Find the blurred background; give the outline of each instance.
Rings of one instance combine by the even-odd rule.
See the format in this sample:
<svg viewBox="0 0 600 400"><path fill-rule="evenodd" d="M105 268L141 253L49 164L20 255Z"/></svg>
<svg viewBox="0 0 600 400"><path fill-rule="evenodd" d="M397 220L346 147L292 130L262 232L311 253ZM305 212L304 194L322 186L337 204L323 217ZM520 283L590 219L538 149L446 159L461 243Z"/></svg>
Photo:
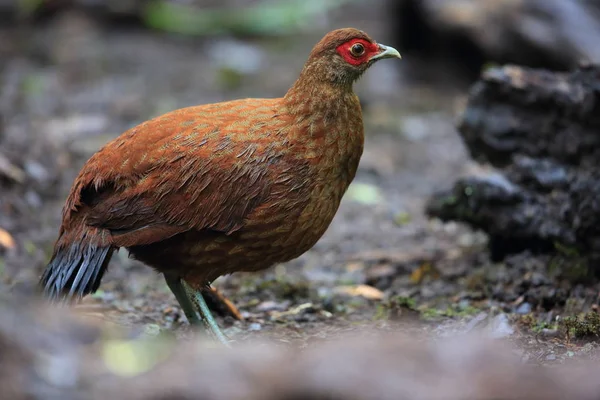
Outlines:
<svg viewBox="0 0 600 400"><path fill-rule="evenodd" d="M446 329L441 321L488 318L501 335L515 333L513 316L532 316L528 328L555 330L553 307L563 307L572 295L588 306L597 302L594 287L559 284L536 259L491 260L486 233L465 225L426 217L423 206L434 192L451 186L460 176L489 173L491 166L473 162L455 126L471 87L483 70L507 63L564 71L600 59L600 1L588 0L157 0L0 0L0 293L30 295L49 256L60 225L62 204L80 167L100 146L129 128L152 117L180 107L246 97L281 97L296 79L313 45L328 31L349 25L363 30L379 42L398 48L404 60L379 62L355 86L364 108L366 147L357 176L327 234L310 252L291 262L260 274L224 277L214 284L239 307L244 320L221 316L226 333L240 340L257 335L278 338L285 342L302 342L362 326L409 329L405 317L428 324L433 331ZM185 319L159 276L129 258L123 250L113 260L100 292L86 299L81 312L135 327L159 331L185 325Z"/></svg>

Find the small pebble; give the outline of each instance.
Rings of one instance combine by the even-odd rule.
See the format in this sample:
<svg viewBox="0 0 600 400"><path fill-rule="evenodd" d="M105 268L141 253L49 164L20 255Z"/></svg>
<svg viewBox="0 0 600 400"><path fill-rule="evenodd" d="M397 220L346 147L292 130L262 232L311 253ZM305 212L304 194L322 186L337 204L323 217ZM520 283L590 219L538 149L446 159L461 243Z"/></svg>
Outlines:
<svg viewBox="0 0 600 400"><path fill-rule="evenodd" d="M490 331L490 336L493 338L502 338L510 336L514 333L514 328L509 324L508 318L506 314L503 313L498 315L493 319L489 325Z"/></svg>
<svg viewBox="0 0 600 400"><path fill-rule="evenodd" d="M517 308L516 313L519 314L527 314L531 313L532 309L531 305L529 303L525 302L524 302Z"/></svg>
<svg viewBox="0 0 600 400"><path fill-rule="evenodd" d="M30 207L34 208L38 208L42 206L43 205L43 201L38 193L34 191L30 190L25 193L25 200Z"/></svg>
<svg viewBox="0 0 600 400"><path fill-rule="evenodd" d="M135 298L132 302L132 306L135 308L141 308L144 306L145 302L145 300L140 298L136 299Z"/></svg>
<svg viewBox="0 0 600 400"><path fill-rule="evenodd" d="M542 331L540 333L541 336L549 338L557 337L560 335L560 331L556 329L542 329Z"/></svg>
<svg viewBox="0 0 600 400"><path fill-rule="evenodd" d="M264 301L256 306L256 311L261 312L274 311L274 310L278 311L282 311L286 310L289 306L289 301L280 302L280 303L272 301Z"/></svg>
<svg viewBox="0 0 600 400"><path fill-rule="evenodd" d="M468 322L465 328L466 333L467 332L471 331L482 324L486 319L488 317L488 313L482 312L478 314Z"/></svg>
<svg viewBox="0 0 600 400"><path fill-rule="evenodd" d="M49 179L50 175L46 168L38 162L34 161L26 161L24 166L26 172L30 177L39 182L43 182Z"/></svg>
<svg viewBox="0 0 600 400"><path fill-rule="evenodd" d="M259 47L239 41L231 40L217 41L210 48L208 52L210 58L219 66L229 68L240 73L247 74L253 73L259 70L263 64L264 56L262 51Z"/></svg>
<svg viewBox="0 0 600 400"><path fill-rule="evenodd" d="M248 330L251 331L260 331L262 329L262 325L259 323L251 323L249 326Z"/></svg>
<svg viewBox="0 0 600 400"><path fill-rule="evenodd" d="M160 326L156 324L149 324L145 326L144 325L143 335L149 337L155 337L159 335L161 331L161 330Z"/></svg>
<svg viewBox="0 0 600 400"><path fill-rule="evenodd" d="M437 293L432 289L426 286L421 288L421 292L420 295L425 299L427 299L435 297Z"/></svg>
<svg viewBox="0 0 600 400"><path fill-rule="evenodd" d="M537 287L537 286L541 286L545 284L549 284L551 283L546 276L538 272L534 272L531 277L530 282L531 280L531 285Z"/></svg>

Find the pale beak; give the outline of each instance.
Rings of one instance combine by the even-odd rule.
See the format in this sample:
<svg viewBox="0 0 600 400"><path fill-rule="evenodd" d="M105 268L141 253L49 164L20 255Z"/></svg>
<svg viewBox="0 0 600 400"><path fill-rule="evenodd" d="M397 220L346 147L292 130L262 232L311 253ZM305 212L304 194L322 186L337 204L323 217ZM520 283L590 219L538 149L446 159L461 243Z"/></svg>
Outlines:
<svg viewBox="0 0 600 400"><path fill-rule="evenodd" d="M381 44L378 44L379 48L381 52L375 55L370 58L371 61L383 59L388 58L396 58L400 59L402 58L399 52L394 48L390 46L386 46Z"/></svg>

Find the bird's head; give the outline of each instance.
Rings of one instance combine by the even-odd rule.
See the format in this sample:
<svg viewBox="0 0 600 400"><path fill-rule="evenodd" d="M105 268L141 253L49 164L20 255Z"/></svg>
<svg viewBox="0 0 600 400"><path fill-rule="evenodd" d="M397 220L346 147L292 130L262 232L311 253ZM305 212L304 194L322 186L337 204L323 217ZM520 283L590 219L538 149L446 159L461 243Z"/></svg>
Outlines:
<svg viewBox="0 0 600 400"><path fill-rule="evenodd" d="M387 58L401 58L400 53L392 47L379 44L364 32L353 28L344 28L329 32L314 47L305 66L306 72L311 71L311 73L321 75L318 77L336 84L351 84L355 81L376 61Z"/></svg>

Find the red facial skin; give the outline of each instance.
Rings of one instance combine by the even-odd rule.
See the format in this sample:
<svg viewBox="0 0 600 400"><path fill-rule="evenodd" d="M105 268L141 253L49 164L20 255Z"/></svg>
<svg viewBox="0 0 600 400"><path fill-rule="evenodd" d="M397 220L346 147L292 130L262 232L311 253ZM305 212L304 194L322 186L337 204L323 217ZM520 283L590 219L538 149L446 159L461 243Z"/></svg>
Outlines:
<svg viewBox="0 0 600 400"><path fill-rule="evenodd" d="M358 66L364 63L367 63L371 57L381 52L381 50L377 43L372 43L366 40L362 39L353 39L337 47L337 51L350 65ZM351 49L354 44L359 43L363 45L366 51L360 56L356 56L352 54Z"/></svg>

